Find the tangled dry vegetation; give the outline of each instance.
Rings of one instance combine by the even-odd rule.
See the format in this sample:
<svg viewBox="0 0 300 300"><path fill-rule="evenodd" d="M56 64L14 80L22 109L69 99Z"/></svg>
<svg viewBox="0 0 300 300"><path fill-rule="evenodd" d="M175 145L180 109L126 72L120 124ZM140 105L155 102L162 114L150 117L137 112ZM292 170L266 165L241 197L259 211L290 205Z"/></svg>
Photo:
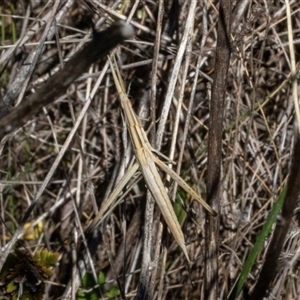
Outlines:
<svg viewBox="0 0 300 300"><path fill-rule="evenodd" d="M47 280L43 299L63 299L70 295L77 299L135 298L141 291L140 271L142 263L144 226L149 220L144 218L147 190L142 180L134 186L101 226L102 237L92 259L86 259L87 274L77 291L71 281L86 248L81 235L93 216L95 206L100 207L131 162L133 153L110 70L102 74L107 62L106 57L101 63L93 65L88 72L83 73L64 93L1 143L0 171L1 202L1 249L3 250L21 221L31 202L39 195L38 203L25 223L38 226L42 230L23 234L22 239L29 253L45 248L60 255L51 278ZM115 20L128 18L135 29L136 36L124 42L117 50L123 76L134 109L141 118L144 128L149 128L149 140L154 144L156 126L162 115L174 70L179 70L166 123L160 151L176 162L182 177L205 199L207 168L207 146L211 89L215 68L215 53L217 37L218 1L197 1L193 15L194 19L193 34L188 36L182 62L178 56L193 1L113 1L70 0L66 1L0 1L1 33L1 99L7 98L10 88L14 86L13 105L22 102L53 74L91 37L92 29L101 30L108 27ZM287 12L284 1L232 1L231 57L226 90L222 142L221 198L219 216L218 299L227 299L264 224L270 211L287 181L293 149L295 110L292 98L292 82L287 23ZM176 202L174 209L182 226L191 263L187 263L185 256L166 229L162 229L159 208L155 209L152 231L153 243L149 251L158 261L151 279L153 299L204 299L205 257L205 210L180 189L175 193L175 185L161 172L165 185ZM278 274L270 286L271 299L299 299L299 231L296 218L291 225L279 259ZM255 285L268 248L269 236L255 261L240 299ZM296 60L299 60L300 3L290 0ZM87 112L68 144L67 139L94 87L99 84ZM156 33L159 27L159 7L163 3L165 11L161 19L161 40ZM47 175L53 164L55 172L47 183ZM10 298L3 287L0 295L1 299ZM58 163L54 165L64 146L66 151ZM23 79L24 68L30 69ZM95 282L90 266L94 266Z"/></svg>

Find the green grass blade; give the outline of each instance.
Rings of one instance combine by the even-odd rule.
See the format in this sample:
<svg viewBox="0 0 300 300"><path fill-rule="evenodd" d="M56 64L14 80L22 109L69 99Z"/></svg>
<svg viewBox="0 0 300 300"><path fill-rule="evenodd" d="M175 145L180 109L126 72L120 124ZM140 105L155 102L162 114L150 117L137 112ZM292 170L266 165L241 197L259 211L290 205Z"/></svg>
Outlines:
<svg viewBox="0 0 300 300"><path fill-rule="evenodd" d="M270 212L265 224L255 243L253 248L250 253L244 265L243 269L234 286L230 294L229 295L228 300L233 300L237 298L241 291L253 266L258 255L263 248L265 240L271 231L272 227L276 220L276 218L280 211L284 202L285 197L287 189L287 186L285 186L280 194L271 211Z"/></svg>

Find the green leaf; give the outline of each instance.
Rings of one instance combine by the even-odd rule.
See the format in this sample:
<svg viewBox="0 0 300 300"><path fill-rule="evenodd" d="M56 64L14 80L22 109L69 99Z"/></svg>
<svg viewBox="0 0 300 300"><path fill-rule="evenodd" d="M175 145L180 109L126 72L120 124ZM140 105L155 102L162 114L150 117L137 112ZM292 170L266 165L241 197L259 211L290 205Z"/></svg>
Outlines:
<svg viewBox="0 0 300 300"><path fill-rule="evenodd" d="M104 284L105 282L105 274L103 272L99 272L98 277L98 283L100 284Z"/></svg>
<svg viewBox="0 0 300 300"><path fill-rule="evenodd" d="M98 300L100 296L98 290L94 289L88 292L81 290L80 289L77 293L77 299L80 300ZM85 289L91 289L95 284L93 277L93 275L89 273L88 273L82 278L81 283L81 287ZM104 276L104 273L102 276L100 273L102 272L99 272L98 278Z"/></svg>
<svg viewBox="0 0 300 300"><path fill-rule="evenodd" d="M104 294L110 299L114 299L120 294L119 292L119 288L116 286L113 287L108 291Z"/></svg>
<svg viewBox="0 0 300 300"><path fill-rule="evenodd" d="M187 202L186 194L182 189L178 189L178 191L176 197L176 198L177 201L173 204L174 210L180 224L184 224L183 223L186 218L187 214L185 209L182 205L183 202L186 206Z"/></svg>
<svg viewBox="0 0 300 300"><path fill-rule="evenodd" d="M16 284L13 280L9 282L6 287L6 292L8 293L12 293L18 289L16 288L18 288Z"/></svg>

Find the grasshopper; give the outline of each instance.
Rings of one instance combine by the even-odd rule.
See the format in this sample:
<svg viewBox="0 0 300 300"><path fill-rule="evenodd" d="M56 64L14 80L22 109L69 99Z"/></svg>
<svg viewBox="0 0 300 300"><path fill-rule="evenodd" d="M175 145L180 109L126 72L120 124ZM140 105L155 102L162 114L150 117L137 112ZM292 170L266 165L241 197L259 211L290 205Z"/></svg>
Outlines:
<svg viewBox="0 0 300 300"><path fill-rule="evenodd" d="M177 243L182 249L189 262L189 258L185 244L184 236L165 187L157 170L157 166L169 175L175 181L188 193L195 199L210 213L214 216L218 215L182 178L157 157L156 152L150 144L138 117L135 113L125 91L125 86L115 59L113 64L112 60L108 58L116 87L118 92L125 119L131 138L137 162L130 168L117 185L94 219L88 229L92 232L104 219L108 213L108 209L111 211L114 206L113 203L129 180L133 177L139 168L147 186L158 205L165 220L171 232Z"/></svg>

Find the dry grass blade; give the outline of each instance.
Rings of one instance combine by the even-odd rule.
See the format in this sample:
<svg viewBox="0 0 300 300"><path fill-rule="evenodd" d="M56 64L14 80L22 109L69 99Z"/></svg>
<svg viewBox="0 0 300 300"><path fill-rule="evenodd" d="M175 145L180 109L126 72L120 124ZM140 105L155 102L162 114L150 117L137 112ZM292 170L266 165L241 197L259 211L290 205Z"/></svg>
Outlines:
<svg viewBox="0 0 300 300"><path fill-rule="evenodd" d="M216 212L199 196L188 186L186 182L182 179L158 158L153 154L153 150L141 125L138 118L132 108L131 103L126 94L123 80L122 80L120 72L115 61L115 71L112 61L110 60L111 67L115 83L119 94L122 107L124 112L127 125L128 126L134 147L136 158L137 159L145 181L154 198L159 206L165 220L177 243L182 249L188 260L189 260L182 231L165 188L159 175L156 164L168 174L186 191L191 194L191 196L201 203L211 214L216 215ZM105 205L100 211L90 226L90 230L93 230L103 219L103 215L121 191L121 190L133 175L132 170L136 171L138 169L133 166L121 181Z"/></svg>
<svg viewBox="0 0 300 300"><path fill-rule="evenodd" d="M138 165L136 162L126 173L118 183L108 199L105 202L88 228L88 231L91 232L97 227L114 208L115 206L113 204L122 191L122 190L129 181L134 175L138 169Z"/></svg>

